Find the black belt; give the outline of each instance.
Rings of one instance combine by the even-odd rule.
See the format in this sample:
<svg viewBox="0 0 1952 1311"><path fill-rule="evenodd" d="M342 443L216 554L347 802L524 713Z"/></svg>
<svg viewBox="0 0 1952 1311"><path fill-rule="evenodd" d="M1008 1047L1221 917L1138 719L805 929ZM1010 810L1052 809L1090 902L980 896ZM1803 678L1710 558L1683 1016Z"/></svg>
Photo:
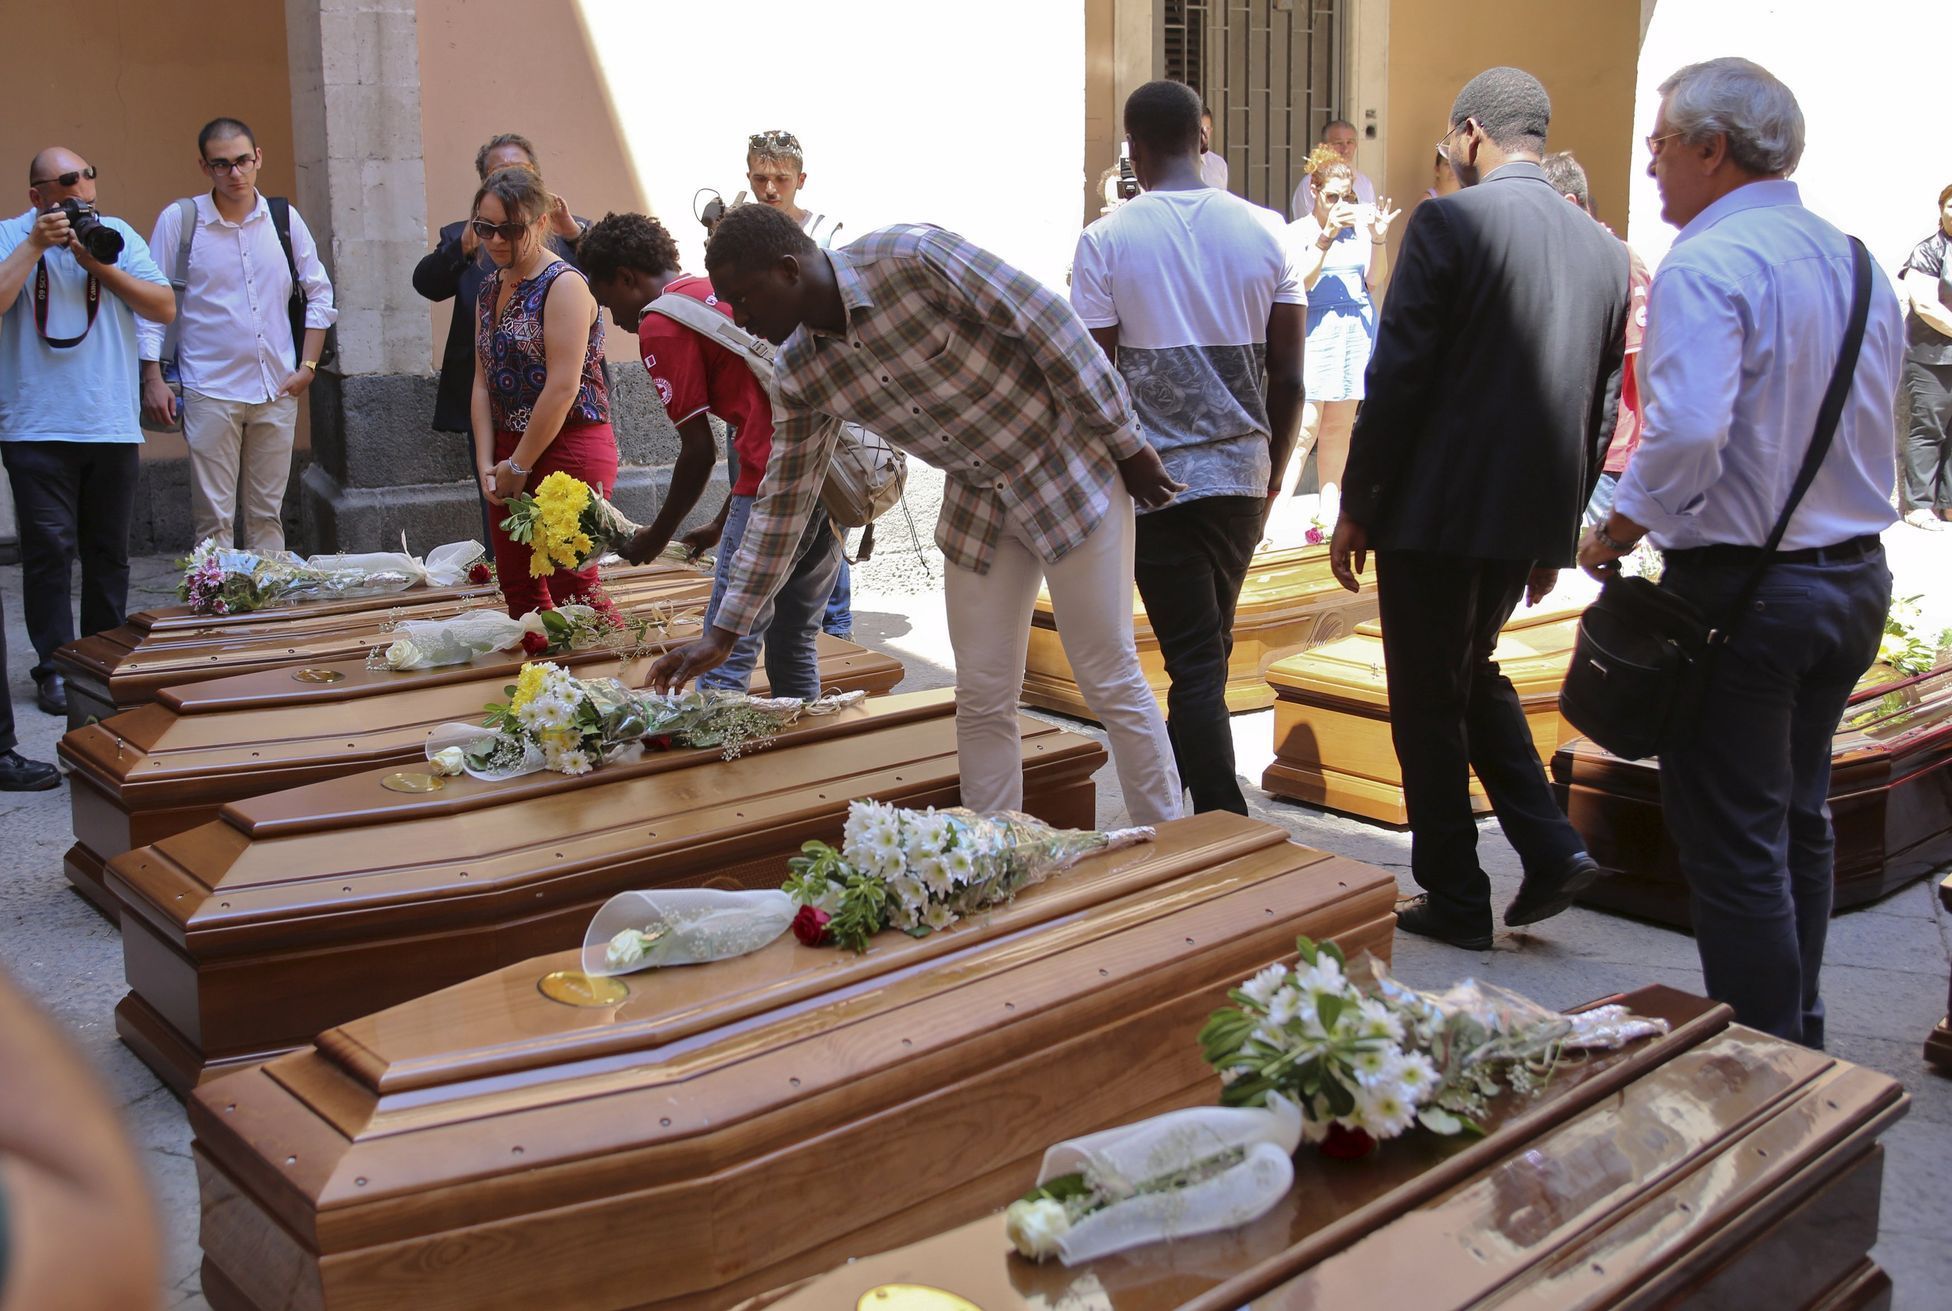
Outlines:
<svg viewBox="0 0 1952 1311"><path fill-rule="evenodd" d="M1881 538L1874 534L1867 534L1830 546L1777 551L1770 558L1770 564L1818 564L1854 562L1862 559L1881 548ZM1669 562L1686 564L1754 566L1762 560L1764 548L1730 544L1712 544L1705 546L1664 552L1664 559Z"/></svg>

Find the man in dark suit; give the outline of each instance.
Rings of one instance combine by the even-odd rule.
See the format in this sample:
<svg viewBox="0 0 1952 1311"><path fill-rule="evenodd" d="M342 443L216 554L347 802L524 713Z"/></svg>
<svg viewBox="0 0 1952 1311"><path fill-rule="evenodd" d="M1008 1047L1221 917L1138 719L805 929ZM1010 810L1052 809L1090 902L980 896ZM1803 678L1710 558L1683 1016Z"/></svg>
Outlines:
<svg viewBox="0 0 1952 1311"><path fill-rule="evenodd" d="M1621 244L1559 196L1539 168L1551 110L1539 81L1517 68L1493 68L1470 81L1454 101L1450 130L1440 145L1464 189L1417 206L1406 231L1367 376L1367 398L1355 426L1330 561L1339 581L1354 591L1368 551L1374 550L1394 737L1413 837L1412 873L1424 893L1398 907L1400 929L1476 950L1492 943L1489 880L1478 864L1466 766L1475 769L1525 870L1524 883L1505 915L1507 925L1528 925L1558 913L1599 872L1552 797L1515 691L1490 656L1521 596L1536 604L1574 560L1578 527L1611 433L1619 389L1629 264Z"/></svg>

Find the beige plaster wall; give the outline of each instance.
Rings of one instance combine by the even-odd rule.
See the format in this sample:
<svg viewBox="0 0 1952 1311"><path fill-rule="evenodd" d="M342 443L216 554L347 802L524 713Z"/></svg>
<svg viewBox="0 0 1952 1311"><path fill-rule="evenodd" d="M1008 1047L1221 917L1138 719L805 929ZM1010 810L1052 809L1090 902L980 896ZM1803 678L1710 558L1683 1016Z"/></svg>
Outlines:
<svg viewBox="0 0 1952 1311"><path fill-rule="evenodd" d="M1588 171L1596 212L1617 231L1626 231L1641 0L1502 0L1470 10L1445 0L1388 0L1388 149L1378 187L1406 208L1429 189L1433 146L1445 129L1454 96L1471 77L1491 66L1514 65L1533 73L1545 85L1554 105L1549 148L1573 151ZM1358 165L1375 166L1359 155Z"/></svg>
<svg viewBox="0 0 1952 1311"><path fill-rule="evenodd" d="M266 156L259 184L266 194L293 194L291 110L283 6L261 0L160 0L112 5L108 14L91 5L41 6L8 3L4 30L16 56L0 86L0 213L11 216L27 209L27 169L36 151L51 144L71 147L99 169L98 193L101 207L148 237L162 208L175 198L208 188L197 164L196 132L211 118L227 114L250 123ZM147 457L187 454L179 436L150 434L144 448Z"/></svg>

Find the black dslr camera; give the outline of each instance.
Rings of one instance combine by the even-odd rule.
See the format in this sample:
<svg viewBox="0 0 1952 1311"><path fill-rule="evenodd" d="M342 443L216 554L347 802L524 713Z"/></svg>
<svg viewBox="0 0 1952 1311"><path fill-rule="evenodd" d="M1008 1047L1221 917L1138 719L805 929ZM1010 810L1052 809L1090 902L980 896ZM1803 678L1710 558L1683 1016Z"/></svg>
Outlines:
<svg viewBox="0 0 1952 1311"><path fill-rule="evenodd" d="M68 218L74 238L99 262L105 264L115 264L124 247L124 239L114 228L103 222L95 208L71 196L60 201L56 205Z"/></svg>

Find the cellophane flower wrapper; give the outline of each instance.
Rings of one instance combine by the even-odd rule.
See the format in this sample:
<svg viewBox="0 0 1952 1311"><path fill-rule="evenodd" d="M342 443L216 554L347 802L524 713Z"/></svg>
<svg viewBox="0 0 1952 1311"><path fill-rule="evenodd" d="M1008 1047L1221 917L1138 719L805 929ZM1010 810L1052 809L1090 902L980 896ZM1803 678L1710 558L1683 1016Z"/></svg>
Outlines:
<svg viewBox="0 0 1952 1311"><path fill-rule="evenodd" d="M579 570L611 551L621 549L641 528L627 518L599 490L561 471L548 474L533 491L522 492L505 500L506 515L501 526L513 540L531 549L530 575L543 578L561 569Z"/></svg>
<svg viewBox="0 0 1952 1311"><path fill-rule="evenodd" d="M404 551L355 554L331 554L302 558L290 552L263 553L220 547L208 538L184 562L184 574L178 585L178 596L196 612L213 615L243 614L273 606L311 600L386 595L419 586L455 586L465 580L469 566L483 553L479 543L463 542L438 547L425 561Z"/></svg>
<svg viewBox="0 0 1952 1311"><path fill-rule="evenodd" d="M1056 1255L1067 1265L1079 1264L1145 1244L1235 1229L1264 1215L1284 1197L1294 1181L1293 1155L1302 1138L1302 1117L1295 1105L1276 1095L1264 1108L1188 1108L1059 1143L1047 1150L1038 1177L1038 1188L1012 1208L1005 1225L1026 1256ZM1056 1201L1064 1214L1050 1213L1039 1243L1024 1243L1013 1221L1038 1200Z"/></svg>
<svg viewBox="0 0 1952 1311"><path fill-rule="evenodd" d="M502 611L483 608L440 619L404 620L389 628L390 641L369 664L397 671L424 670L467 663L492 652L510 650L520 645L525 633L542 631L541 621L533 613L518 621Z"/></svg>
<svg viewBox="0 0 1952 1311"><path fill-rule="evenodd" d="M618 893L601 907L586 930L582 951L582 971L595 976L620 975L646 969L700 963L743 955L764 947L785 933L795 912L789 897L780 891L724 891L712 889L655 889Z"/></svg>
<svg viewBox="0 0 1952 1311"><path fill-rule="evenodd" d="M830 931L836 944L862 951L873 934L888 926L918 936L948 927L970 913L1000 903L1090 855L1153 839L1157 832L1147 826L1107 831L1059 829L1021 812L980 813L966 808L914 810L870 800L852 801L840 850L811 842L788 864L795 874L785 886L798 903L831 916Z"/></svg>

